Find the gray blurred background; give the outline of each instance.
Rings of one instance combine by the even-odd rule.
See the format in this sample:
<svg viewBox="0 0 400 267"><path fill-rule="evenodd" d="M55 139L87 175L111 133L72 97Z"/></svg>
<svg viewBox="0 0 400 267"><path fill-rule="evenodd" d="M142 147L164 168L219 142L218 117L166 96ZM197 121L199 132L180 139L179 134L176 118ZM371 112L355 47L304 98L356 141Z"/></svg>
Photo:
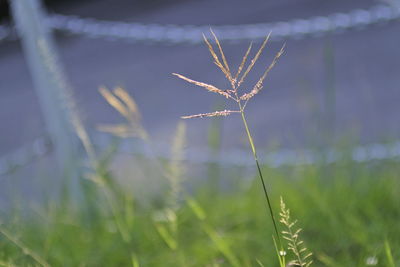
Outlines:
<svg viewBox="0 0 400 267"><path fill-rule="evenodd" d="M202 32L208 35L211 26L220 37L230 66L236 69L251 40L258 49L263 37L272 31L272 38L249 79L249 88L256 81L282 45L286 44L285 52L266 80L263 91L249 103L247 114L257 145L262 148L303 149L328 145L334 146L344 142L365 145L399 140L400 134L398 116L400 109L400 33L400 15L397 3L370 0L334 1L304 0L253 0L249 1L229 0L171 0L167 1L146 0L47 1L45 6L50 17L48 24L54 31L56 47L79 109L80 115L95 141L97 137L96 124L122 122L121 116L107 104L98 92L99 86L113 87L122 86L135 98L143 116L143 122L156 144L168 144L181 115L202 113L230 107L225 99L176 78L170 74L175 72L225 89L228 85L221 72L217 69L201 39ZM45 138L47 131L37 96L20 42L12 28L13 23L5 1L1 1L0 78L0 154L4 172L27 151L38 154L52 152ZM218 146L227 150L248 148L239 118L233 115L219 121L220 141ZM208 146L211 120L207 119L188 120L188 146L195 154Z"/></svg>

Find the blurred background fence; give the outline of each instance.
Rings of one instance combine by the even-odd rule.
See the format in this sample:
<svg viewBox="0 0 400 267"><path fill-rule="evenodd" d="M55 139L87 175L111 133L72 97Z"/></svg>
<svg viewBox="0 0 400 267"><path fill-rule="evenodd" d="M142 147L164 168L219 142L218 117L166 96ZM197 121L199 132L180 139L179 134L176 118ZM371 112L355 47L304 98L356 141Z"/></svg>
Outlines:
<svg viewBox="0 0 400 267"><path fill-rule="evenodd" d="M244 41L258 41L265 37L266 33L272 32L272 40L281 41L291 39L316 38L329 34L338 34L348 31L364 30L371 26L389 23L400 19L400 7L393 2L389 4L380 4L367 8L350 10L346 12L337 12L323 16L316 16L300 19L264 23L229 25L179 25L149 24L133 22L109 21L54 13L46 14L40 18L50 30L69 35L79 36L85 38L91 38L138 43L146 45L175 45L180 44L189 45L202 43L202 33L208 33L210 26L222 41L236 43ZM26 164L51 152L56 145L54 136L55 132L46 134L30 143L0 157L0 175L4 175ZM356 147L350 154L355 161L362 161L396 157L400 156L400 143L387 145L375 143L377 144ZM187 153L189 161L200 162L217 162L227 164L235 164L244 165L251 164L250 158L240 150L232 150L231 156L222 159L206 149L190 149ZM266 155L266 162L273 166L279 166L283 164L309 164L317 161L318 155L311 151L303 151L300 156L296 150L287 149ZM23 36L17 32L14 22L15 18L7 24L0 25L0 42L19 42ZM328 153L328 161L334 161L340 157L340 153L332 149ZM101 147L105 142L103 137L99 137L94 134L92 139ZM69 106L62 98L58 98L56 106ZM160 148L159 155L168 157L166 149ZM134 151L134 153L146 154L145 151ZM59 140L66 140L62 136ZM42 101L41 105L45 105Z"/></svg>
<svg viewBox="0 0 400 267"><path fill-rule="evenodd" d="M49 28L67 34L79 35L88 38L105 38L118 41L141 42L148 44L154 43L171 45L172 44L197 44L203 42L202 34L207 33L211 27L218 36L221 41L230 41L234 42L243 41L253 41L263 39L266 32L273 32L272 40L279 40L292 38L297 39L311 37L318 37L324 34L329 34L340 33L347 30L360 30L366 27L376 24L383 24L400 18L400 11L397 5L377 5L367 9L357 9L344 13L336 13L325 16L318 16L302 19L298 19L268 23L262 23L247 25L210 25L203 26L189 25L173 25L151 24L133 23L110 21L105 21L92 18L83 18L78 16L57 14L50 14L44 18ZM15 29L12 25L0 25L0 41L14 40L18 39Z"/></svg>

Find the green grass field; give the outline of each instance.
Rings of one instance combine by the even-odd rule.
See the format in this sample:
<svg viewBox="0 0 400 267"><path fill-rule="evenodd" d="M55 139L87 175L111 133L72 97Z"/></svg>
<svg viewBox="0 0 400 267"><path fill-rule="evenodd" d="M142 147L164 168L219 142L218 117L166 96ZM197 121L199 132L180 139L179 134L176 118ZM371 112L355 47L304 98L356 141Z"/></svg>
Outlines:
<svg viewBox="0 0 400 267"><path fill-rule="evenodd" d="M190 195L183 189L176 193L168 187L145 205L135 199L133 194L115 182L110 174L99 170L98 175L104 178L102 184L84 179L83 184L85 198L78 208L70 205L71 201L67 192L56 201L53 199L34 212L22 215L17 210L1 223L0 246L0 266L224 266L260 266L257 261L266 266L279 266L271 237L273 230L258 179L245 179L233 171L225 171L230 176L222 188L210 187L208 183L196 186L196 190ZM267 178L275 211L279 211L279 196L283 197L291 211L291 215L299 220L298 226L304 229L301 234L309 250L313 252L313 266L400 266L400 208L400 185L399 180L400 166L397 161L373 162L363 164L347 161L328 165L292 167L273 169L263 166L263 173ZM207 177L214 180L218 177Z"/></svg>

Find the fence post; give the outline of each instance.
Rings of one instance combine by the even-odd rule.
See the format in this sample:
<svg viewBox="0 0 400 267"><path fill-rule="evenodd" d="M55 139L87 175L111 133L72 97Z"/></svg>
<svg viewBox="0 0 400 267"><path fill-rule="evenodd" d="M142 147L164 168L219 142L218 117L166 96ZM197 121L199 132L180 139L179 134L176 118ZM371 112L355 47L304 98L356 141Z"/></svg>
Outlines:
<svg viewBox="0 0 400 267"><path fill-rule="evenodd" d="M51 33L51 30L46 23L47 17L40 0L9 0L14 21L20 38L36 92L44 118L47 132L50 136L55 152L58 170L63 176L72 179L67 182L75 193L79 193L79 184L81 162L82 158L79 154L79 140L77 137L75 129L76 123L80 123L75 104L72 97L72 90L64 77L62 69Z"/></svg>

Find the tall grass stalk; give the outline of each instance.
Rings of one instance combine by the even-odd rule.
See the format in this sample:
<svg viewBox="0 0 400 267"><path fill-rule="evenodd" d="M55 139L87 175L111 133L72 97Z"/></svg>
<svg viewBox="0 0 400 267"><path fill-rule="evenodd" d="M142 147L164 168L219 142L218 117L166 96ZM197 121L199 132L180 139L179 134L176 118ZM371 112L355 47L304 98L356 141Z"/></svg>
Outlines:
<svg viewBox="0 0 400 267"><path fill-rule="evenodd" d="M30 257L40 266L45 267L49 267L50 265L40 256L35 252L29 248L24 244L17 238L14 236L7 230L1 227L1 221L0 223L0 234L4 236L17 247L22 251L22 253Z"/></svg>
<svg viewBox="0 0 400 267"><path fill-rule="evenodd" d="M257 168L258 173L263 189L264 195L266 199L268 207L269 212L272 219L273 224L279 247L282 248L280 237L276 223L276 221L272 207L270 199L266 185L260 166L258 159L256 148L247 123L245 116L244 110L241 107L241 115L242 119L247 135L248 139L253 155ZM239 101L239 105L241 106L240 103Z"/></svg>
<svg viewBox="0 0 400 267"><path fill-rule="evenodd" d="M184 119L222 116L227 116L234 113L240 113L245 129L252 152L257 168L258 173L272 221L274 229L275 240L280 251L283 250L282 244L271 202L264 177L261 170L257 155L256 147L253 140L245 115L245 109L248 102L252 98L262 90L264 81L269 72L276 63L278 59L283 53L284 45L276 55L271 63L266 69L253 88L249 92L239 95L239 89L259 58L269 39L270 35L268 35L246 68L245 67L247 60L252 48L252 44L250 44L240 64L236 73L232 73L220 43L217 37L212 30L210 31L218 48L219 56L215 51L212 45L207 38L203 34L204 40L215 63L225 76L231 85L231 89L227 90L223 90L213 85L200 82L190 79L180 74L172 73L176 76L188 82L204 88L205 89L211 92L219 94L237 103L238 107L238 110L225 110L186 116L183 116ZM284 255L277 254L282 265Z"/></svg>

